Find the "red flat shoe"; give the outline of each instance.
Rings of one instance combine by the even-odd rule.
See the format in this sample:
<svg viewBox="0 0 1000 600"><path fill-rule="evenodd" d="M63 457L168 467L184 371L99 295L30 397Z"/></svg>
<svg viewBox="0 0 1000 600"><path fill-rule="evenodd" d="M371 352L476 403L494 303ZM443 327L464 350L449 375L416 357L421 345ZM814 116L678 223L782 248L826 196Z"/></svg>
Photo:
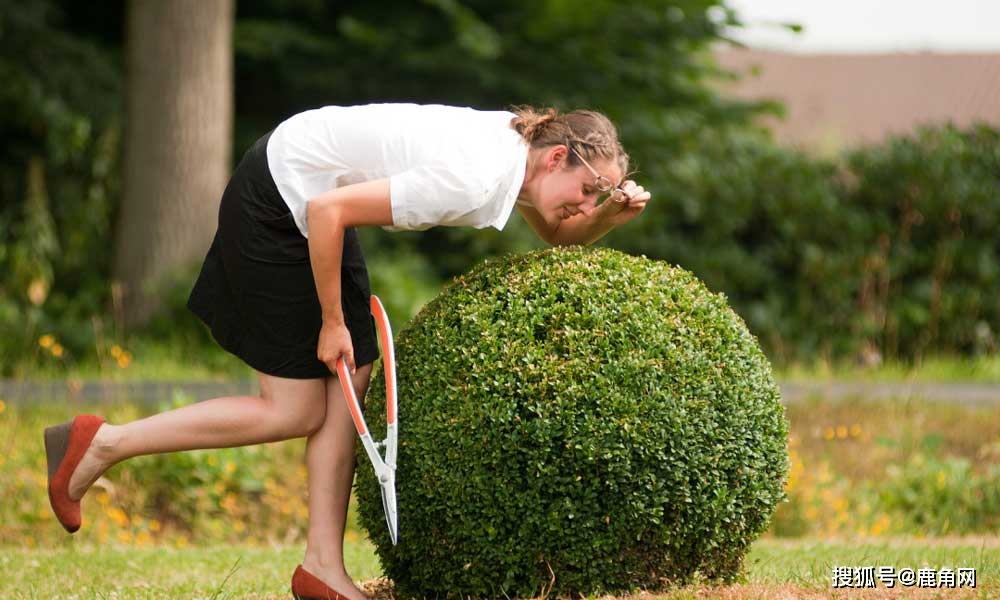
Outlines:
<svg viewBox="0 0 1000 600"><path fill-rule="evenodd" d="M69 533L73 533L79 529L81 524L80 501L70 499L68 489L71 476L89 447L100 426L105 422L102 418L92 415L80 415L70 421L57 426L46 428L44 432L44 440L48 470L48 492L51 506L59 521Z"/></svg>
<svg viewBox="0 0 1000 600"><path fill-rule="evenodd" d="M328 586L322 581L307 571L300 565L298 565L293 575L291 588L293 597L297 600L348 600L343 596Z"/></svg>

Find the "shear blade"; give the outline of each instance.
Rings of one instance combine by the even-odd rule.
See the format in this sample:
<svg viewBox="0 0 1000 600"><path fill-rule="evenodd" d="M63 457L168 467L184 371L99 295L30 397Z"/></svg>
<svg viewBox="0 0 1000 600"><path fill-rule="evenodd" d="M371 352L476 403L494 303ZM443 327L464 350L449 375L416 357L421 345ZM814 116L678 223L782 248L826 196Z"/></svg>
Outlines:
<svg viewBox="0 0 1000 600"><path fill-rule="evenodd" d="M387 483L381 485L381 493L384 513L386 517L387 524L393 545L396 545L398 540L398 526L395 497L394 483Z"/></svg>

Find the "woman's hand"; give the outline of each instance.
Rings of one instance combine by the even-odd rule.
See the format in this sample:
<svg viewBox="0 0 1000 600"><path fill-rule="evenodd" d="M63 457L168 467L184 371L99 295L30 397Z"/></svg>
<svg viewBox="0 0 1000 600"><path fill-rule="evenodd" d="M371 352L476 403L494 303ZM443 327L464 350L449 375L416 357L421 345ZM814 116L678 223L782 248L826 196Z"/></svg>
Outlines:
<svg viewBox="0 0 1000 600"><path fill-rule="evenodd" d="M641 214L652 195L633 180L628 180L621 185L625 193L624 199L621 191L616 191L602 203L599 209L603 209L600 216L602 220L615 226L619 226L628 222Z"/></svg>
<svg viewBox="0 0 1000 600"><path fill-rule="evenodd" d="M339 358L343 357L351 374L355 374L356 368L354 360L352 340L350 333L343 321L324 321L320 332L317 353L318 359L325 363L332 373L337 373L337 362Z"/></svg>

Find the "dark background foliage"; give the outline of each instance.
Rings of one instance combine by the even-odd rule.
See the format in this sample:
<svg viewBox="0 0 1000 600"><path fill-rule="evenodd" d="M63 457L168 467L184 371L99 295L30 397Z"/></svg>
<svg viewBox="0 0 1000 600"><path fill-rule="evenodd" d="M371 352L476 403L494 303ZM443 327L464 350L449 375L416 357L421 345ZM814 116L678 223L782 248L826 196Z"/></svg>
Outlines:
<svg viewBox="0 0 1000 600"><path fill-rule="evenodd" d="M1000 320L996 288L999 252L994 232L1000 192L996 131L985 127L927 130L828 159L781 147L753 124L753 116L776 107L735 102L720 94L715 83L723 78L709 51L739 19L724 3L707 0L594 1L585 5L553 1L322 2L314 0L239 0L235 17L235 102L234 161L258 137L295 112L325 104L398 101L455 103L493 109L524 103L600 109L617 121L640 180L655 196L644 216L608 236L600 243L682 265L726 295L775 361L868 356L917 360L928 354L970 355L994 351ZM148 335L162 343L213 345L182 305L196 265L180 270L164 311L145 331L123 331L110 266L121 184L125 1L86 5L62 0L0 1L0 155L0 373L17 373L41 333L54 333L67 347L67 360L88 360L99 336ZM365 252L379 267L379 291L394 313L408 317L448 278L466 271L482 258L541 246L516 215L504 232L441 228L414 235L364 230Z"/></svg>

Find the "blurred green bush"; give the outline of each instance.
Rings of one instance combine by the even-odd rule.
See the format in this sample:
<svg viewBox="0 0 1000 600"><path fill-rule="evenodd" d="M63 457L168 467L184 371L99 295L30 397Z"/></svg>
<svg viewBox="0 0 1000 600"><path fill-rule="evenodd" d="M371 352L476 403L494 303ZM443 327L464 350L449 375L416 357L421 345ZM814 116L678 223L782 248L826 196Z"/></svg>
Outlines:
<svg viewBox="0 0 1000 600"><path fill-rule="evenodd" d="M996 531L1000 524L1000 466L992 464L978 471L967 458L920 454L912 455L903 465L888 465L886 480L879 493L879 504L888 512L901 515L904 530L924 532L929 535L964 535L987 531Z"/></svg>
<svg viewBox="0 0 1000 600"><path fill-rule="evenodd" d="M1000 243L997 234L1000 223L1000 130L982 124L962 129L950 125L918 129L913 135L892 138L883 144L857 150L846 155L848 176L843 183L844 212L851 217L844 221L844 239L852 248L854 316L849 331L890 357L919 358L927 353L944 352L970 356L996 351L1000 327L1000 306L996 292L1000 287Z"/></svg>
<svg viewBox="0 0 1000 600"><path fill-rule="evenodd" d="M837 173L835 164L777 144L761 132L744 127L704 128L688 138L677 156L668 158L660 169L664 180L654 182L658 191L642 218L609 235L608 244L636 254L642 254L676 263L698 275L710 289L723 292L761 341L770 357L779 361L820 355L841 356L851 351L851 341L840 328L853 312L852 280L844 254L851 252L852 241L844 239L838 222L846 217L834 183Z"/></svg>
<svg viewBox="0 0 1000 600"><path fill-rule="evenodd" d="M641 220L609 235L608 245L681 264L702 278L711 289L724 292L763 344L770 358L781 363L819 359L853 359L875 363L885 359L913 361L935 354L970 356L996 352L1000 311L995 292L1000 286L1000 245L995 234L1000 214L1000 130L980 124L964 129L946 125L918 129L913 135L893 137L882 144L849 151L836 161L781 147L765 135L743 127L709 128L690 137L679 154L668 161L653 201Z"/></svg>

